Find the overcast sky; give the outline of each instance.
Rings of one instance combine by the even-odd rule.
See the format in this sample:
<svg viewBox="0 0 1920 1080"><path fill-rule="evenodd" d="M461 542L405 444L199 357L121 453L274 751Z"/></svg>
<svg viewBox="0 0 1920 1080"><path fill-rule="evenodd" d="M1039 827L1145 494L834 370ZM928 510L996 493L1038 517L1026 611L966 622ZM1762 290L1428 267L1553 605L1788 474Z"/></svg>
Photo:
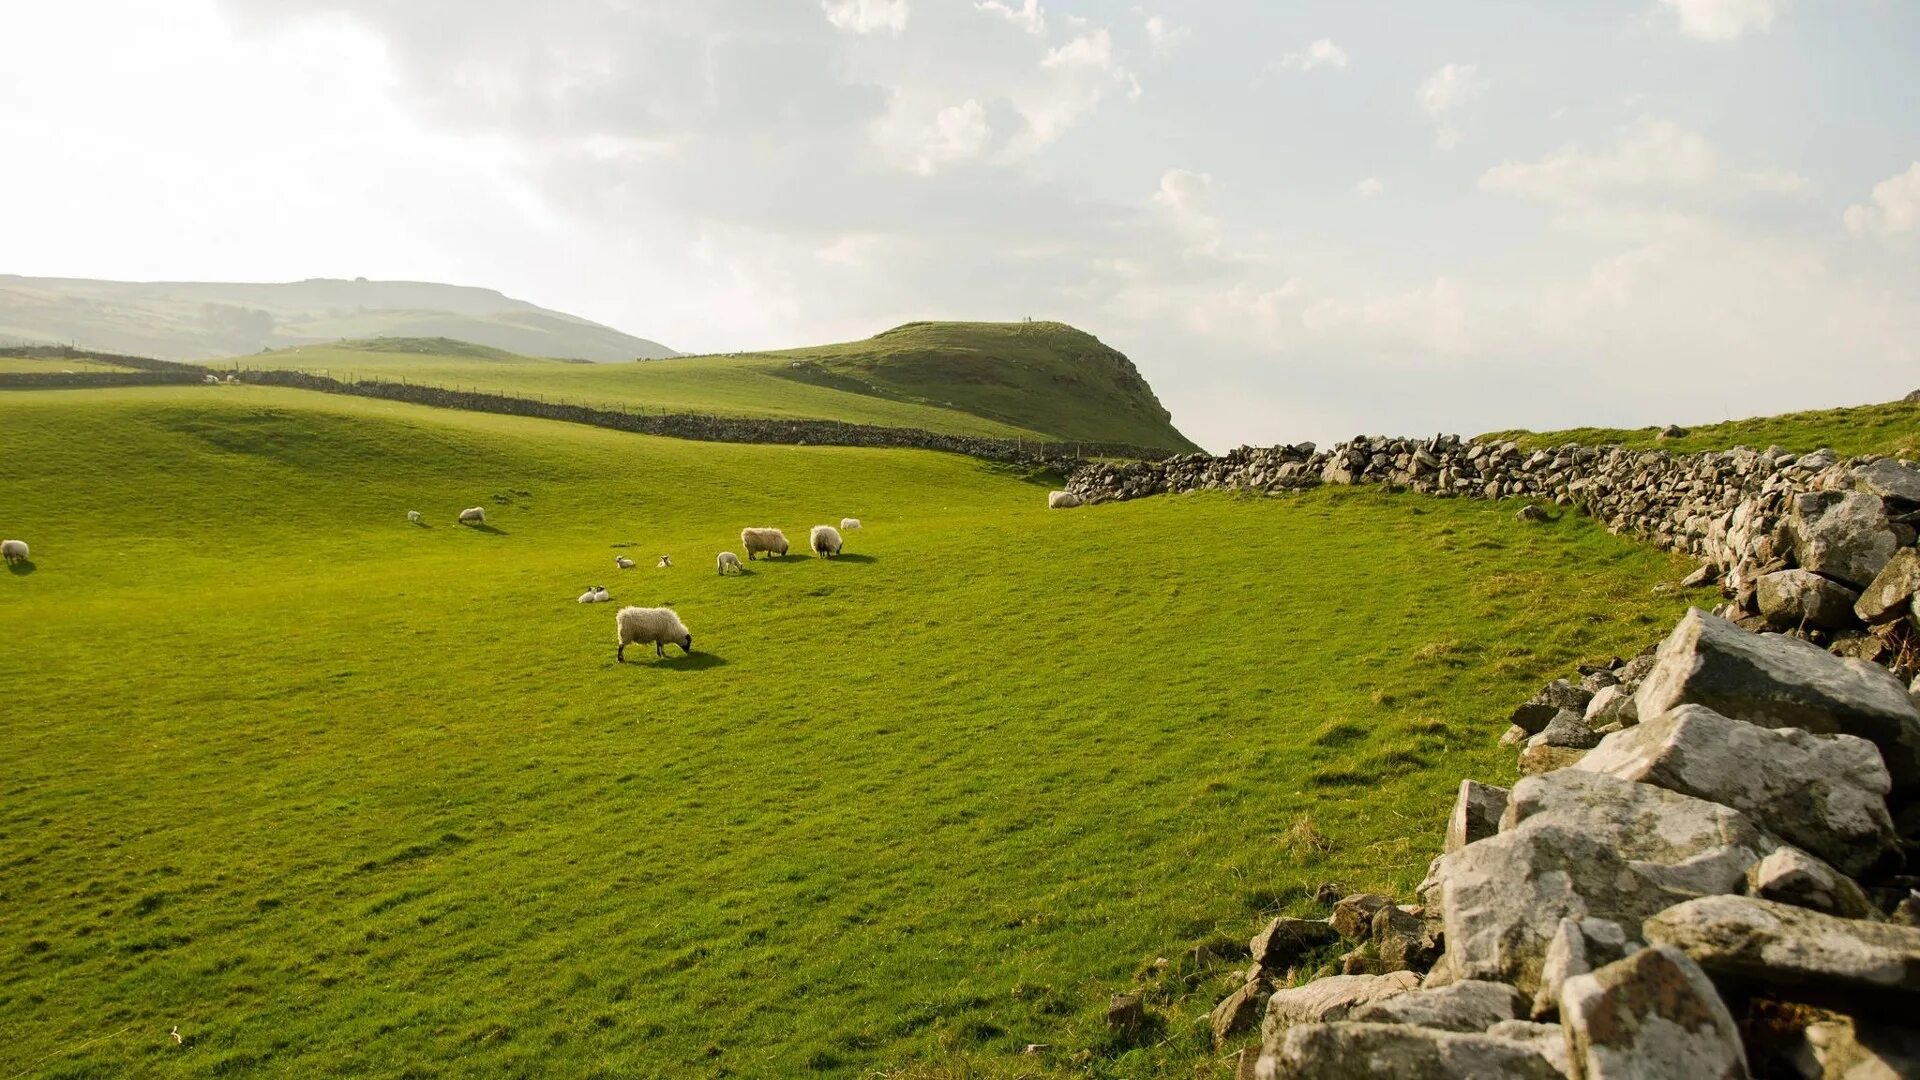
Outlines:
<svg viewBox="0 0 1920 1080"><path fill-rule="evenodd" d="M1065 319L1134 357L1185 431L1210 447L1387 432L1681 421L1891 399L1920 385L1920 9L1915 0L1639 0L1125 3L1007 0L174 0L0 4L0 272L138 279L278 280L359 275L485 285L695 352L851 339L914 318Z"/></svg>

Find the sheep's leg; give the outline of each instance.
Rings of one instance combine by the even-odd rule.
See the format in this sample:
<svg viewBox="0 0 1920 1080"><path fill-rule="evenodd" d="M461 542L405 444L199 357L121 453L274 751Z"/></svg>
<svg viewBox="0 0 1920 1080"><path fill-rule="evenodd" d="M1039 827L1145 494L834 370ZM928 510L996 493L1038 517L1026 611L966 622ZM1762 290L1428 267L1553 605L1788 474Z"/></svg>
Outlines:
<svg viewBox="0 0 1920 1080"><path fill-rule="evenodd" d="M657 657L664 658L665 656L663 645L656 641L656 653Z"/></svg>
<svg viewBox="0 0 1920 1080"><path fill-rule="evenodd" d="M617 662L624 663L624 643L618 646L616 653Z"/></svg>

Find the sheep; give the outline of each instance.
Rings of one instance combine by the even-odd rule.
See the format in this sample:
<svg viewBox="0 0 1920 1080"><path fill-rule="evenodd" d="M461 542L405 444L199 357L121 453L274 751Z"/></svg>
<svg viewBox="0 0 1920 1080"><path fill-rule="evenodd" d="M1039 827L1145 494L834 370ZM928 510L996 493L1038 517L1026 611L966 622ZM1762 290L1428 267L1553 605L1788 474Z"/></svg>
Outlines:
<svg viewBox="0 0 1920 1080"><path fill-rule="evenodd" d="M723 551L718 554L716 561L719 575L725 576L730 568L737 572L744 572L744 568L738 556L730 551Z"/></svg>
<svg viewBox="0 0 1920 1080"><path fill-rule="evenodd" d="M10 539L0 542L0 555L8 565L29 561L29 548L26 542L15 539Z"/></svg>
<svg viewBox="0 0 1920 1080"><path fill-rule="evenodd" d="M656 656L665 657L664 645L670 643L679 645L687 655L691 653L692 636L675 612L669 608L645 608L629 606L619 610L616 616L617 642L616 661L624 663L624 649L627 644L655 644Z"/></svg>
<svg viewBox="0 0 1920 1080"><path fill-rule="evenodd" d="M1080 496L1072 492L1064 490L1058 490L1048 493L1048 508L1074 508L1083 505L1084 499Z"/></svg>
<svg viewBox="0 0 1920 1080"><path fill-rule="evenodd" d="M477 506L462 510L458 516L458 523L472 525L486 525L486 519L484 508Z"/></svg>
<svg viewBox="0 0 1920 1080"><path fill-rule="evenodd" d="M830 525L815 525L810 531L810 547L817 554L824 558L840 555L843 545L843 540L840 532Z"/></svg>
<svg viewBox="0 0 1920 1080"><path fill-rule="evenodd" d="M625 570L633 568L635 565L634 561L624 556L616 556L615 564L618 569Z"/></svg>
<svg viewBox="0 0 1920 1080"><path fill-rule="evenodd" d="M406 516L408 521L413 524L418 525L423 523L423 516L418 510L408 510Z"/></svg>
<svg viewBox="0 0 1920 1080"><path fill-rule="evenodd" d="M576 601L582 604L608 602L611 598L604 586L595 585L589 588Z"/></svg>
<svg viewBox="0 0 1920 1080"><path fill-rule="evenodd" d="M204 384L214 385L218 385L220 382L219 376L212 374L208 374L203 377Z"/></svg>
<svg viewBox="0 0 1920 1080"><path fill-rule="evenodd" d="M756 553L762 553L771 557L776 554L783 557L788 553L789 546L788 540L778 528L749 528L742 529L740 539L748 560L752 561Z"/></svg>
<svg viewBox="0 0 1920 1080"><path fill-rule="evenodd" d="M672 566L670 556L666 555L662 555L657 563L656 568L667 568Z"/></svg>
<svg viewBox="0 0 1920 1080"><path fill-rule="evenodd" d="M862 525L858 518L847 517L842 519L840 523L840 528L843 532L861 529Z"/></svg>

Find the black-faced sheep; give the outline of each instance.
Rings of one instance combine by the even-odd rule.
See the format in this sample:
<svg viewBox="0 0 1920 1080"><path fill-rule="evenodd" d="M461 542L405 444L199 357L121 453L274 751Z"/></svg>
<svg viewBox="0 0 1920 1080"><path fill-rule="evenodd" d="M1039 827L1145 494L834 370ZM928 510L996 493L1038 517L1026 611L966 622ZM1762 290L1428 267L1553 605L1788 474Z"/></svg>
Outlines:
<svg viewBox="0 0 1920 1080"><path fill-rule="evenodd" d="M624 648L629 644L655 644L657 656L665 657L665 644L678 644L687 655L691 653L692 637L675 612L669 608L644 608L631 606L620 609L616 614L617 642L616 660L624 663Z"/></svg>
<svg viewBox="0 0 1920 1080"><path fill-rule="evenodd" d="M751 562L757 553L784 556L788 553L789 547L788 541L781 530L774 528L750 528L742 529L740 539L747 558Z"/></svg>
<svg viewBox="0 0 1920 1080"><path fill-rule="evenodd" d="M669 555L662 555L656 565L656 568L668 568L673 566Z"/></svg>
<svg viewBox="0 0 1920 1080"><path fill-rule="evenodd" d="M822 558L840 555L843 545L843 537L832 525L815 525L810 531L810 548Z"/></svg>

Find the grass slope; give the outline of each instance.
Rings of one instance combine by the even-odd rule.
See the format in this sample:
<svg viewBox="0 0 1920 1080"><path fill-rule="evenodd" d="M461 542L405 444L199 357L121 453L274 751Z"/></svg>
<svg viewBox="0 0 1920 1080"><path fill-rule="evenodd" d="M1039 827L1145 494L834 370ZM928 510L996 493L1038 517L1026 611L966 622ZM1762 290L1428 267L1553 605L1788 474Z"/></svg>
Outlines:
<svg viewBox="0 0 1920 1080"><path fill-rule="evenodd" d="M1169 1026L1144 1049L1111 1045L1101 1014L1147 960L1222 936L1244 939L1267 914L1306 911L1319 880L1407 895L1423 874L1459 776L1509 780L1512 755L1493 746L1508 707L1577 658L1633 650L1660 633L1686 601L1648 588L1685 568L1577 518L1519 528L1508 506L1346 489L1270 500L1194 495L1048 513L1042 485L970 459L924 452L685 443L575 426L255 387L16 392L0 396L0 533L30 539L36 564L0 576L0 756L0 1007L10 1019L0 1076L857 1076L883 1068L930 1075L1222 1076L1194 1021L1224 993L1227 962L1177 962L1149 988ZM722 579L710 562L745 523L804 528L846 513L866 521L834 563L795 556ZM695 656L613 664L610 606L572 602L595 582L624 602L674 604L695 633ZM460 506L487 506L489 531L451 525Z"/></svg>
<svg viewBox="0 0 1920 1080"><path fill-rule="evenodd" d="M1760 449L1776 444L1799 454L1828 446L1843 457L1868 453L1920 458L1920 404L1892 403L1801 412L1692 427L1684 437L1660 441L1657 427L1633 429L1581 428L1542 433L1507 431L1480 436L1484 440L1513 439L1528 447L1549 446L1563 443L1618 444L1641 449L1661 448L1681 452L1723 450L1739 445Z"/></svg>

